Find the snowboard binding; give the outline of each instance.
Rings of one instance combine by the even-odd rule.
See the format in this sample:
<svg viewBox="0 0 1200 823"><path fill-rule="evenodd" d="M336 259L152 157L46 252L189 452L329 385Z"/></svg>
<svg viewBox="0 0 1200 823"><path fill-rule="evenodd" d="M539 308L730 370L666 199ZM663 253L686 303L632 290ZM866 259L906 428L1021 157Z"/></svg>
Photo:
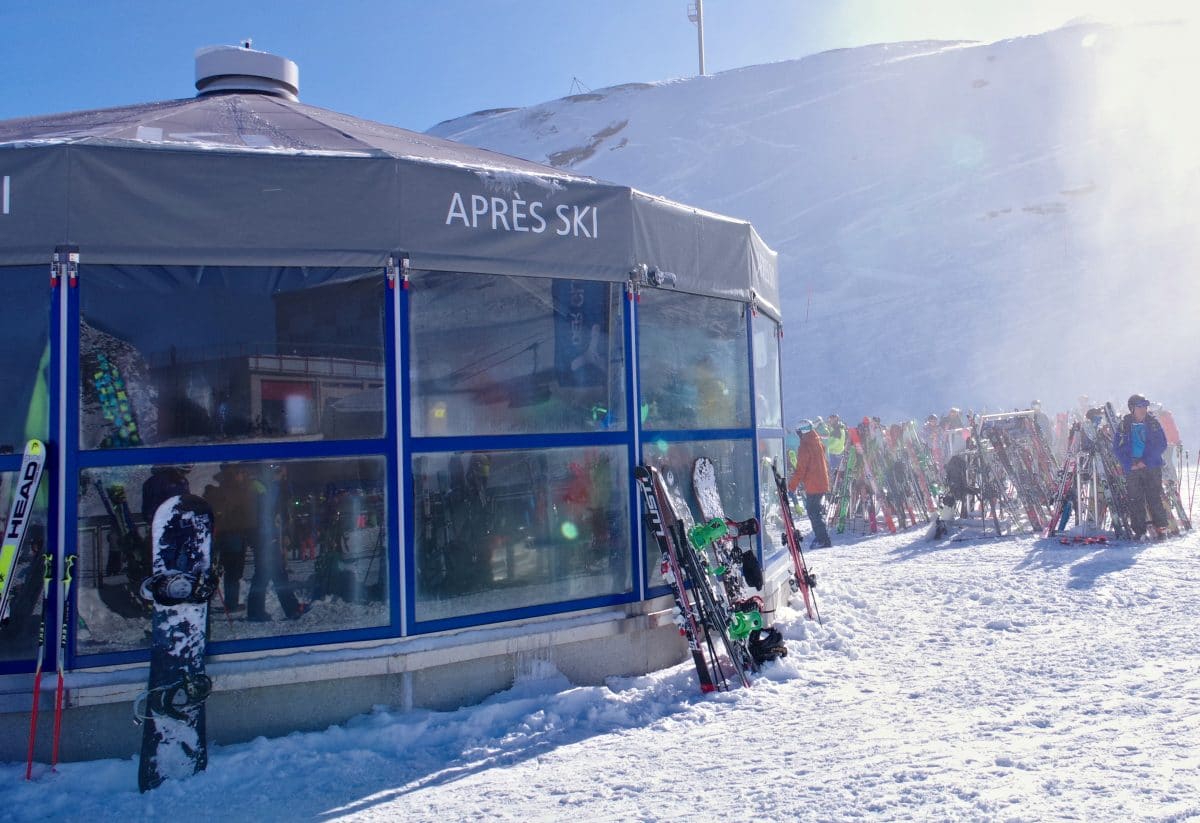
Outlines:
<svg viewBox="0 0 1200 823"><path fill-rule="evenodd" d="M186 603L198 604L207 603L215 591L219 583L219 578L215 568L211 567L201 573L172 572L156 574L144 579L139 592L142 599L148 602L166 606L180 605Z"/></svg>
<svg viewBox="0 0 1200 823"><path fill-rule="evenodd" d="M205 701L212 691L212 680L204 673L185 677L177 682L140 693L134 703L135 723L140 723L155 716L167 716L179 720L189 720L187 711Z"/></svg>

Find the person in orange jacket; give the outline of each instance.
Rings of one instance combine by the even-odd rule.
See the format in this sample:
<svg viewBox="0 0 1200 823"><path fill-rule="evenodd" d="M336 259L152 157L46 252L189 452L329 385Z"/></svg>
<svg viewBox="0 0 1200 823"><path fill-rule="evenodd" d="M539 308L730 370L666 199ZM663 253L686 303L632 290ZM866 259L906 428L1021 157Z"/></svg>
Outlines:
<svg viewBox="0 0 1200 823"><path fill-rule="evenodd" d="M800 420L796 430L800 437L796 467L788 481L788 489L794 493L802 486L804 490L806 507L814 535L814 547L830 547L832 544L825 525L822 498L830 489L827 459L825 449L810 420Z"/></svg>

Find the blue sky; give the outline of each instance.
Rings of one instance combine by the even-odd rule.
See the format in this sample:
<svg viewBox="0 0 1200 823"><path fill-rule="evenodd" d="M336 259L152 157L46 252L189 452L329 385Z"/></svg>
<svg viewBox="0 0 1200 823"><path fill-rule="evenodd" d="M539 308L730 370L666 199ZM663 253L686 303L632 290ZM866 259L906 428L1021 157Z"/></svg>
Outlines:
<svg viewBox="0 0 1200 823"><path fill-rule="evenodd" d="M588 88L685 76L696 73L696 30L686 17L688 0L390 0L294 0L290 2L143 0L0 0L0 119L192 96L194 49L253 37L255 47L283 55L300 63L302 101L421 131L440 121L480 109L533 104L570 94L575 77ZM1132 10L1117 0L705 0L708 72L798 57L833 48L910 39L999 39L1044 31L1079 16L1115 21L1182 16L1191 4L1185 0L1143 0Z"/></svg>

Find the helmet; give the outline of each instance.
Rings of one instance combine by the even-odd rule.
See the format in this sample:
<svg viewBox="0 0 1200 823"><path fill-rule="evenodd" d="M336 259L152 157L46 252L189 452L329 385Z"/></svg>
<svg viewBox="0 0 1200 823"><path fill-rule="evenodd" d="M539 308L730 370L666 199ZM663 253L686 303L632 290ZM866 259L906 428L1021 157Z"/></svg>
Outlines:
<svg viewBox="0 0 1200 823"><path fill-rule="evenodd" d="M1150 402L1141 394L1135 393L1128 398L1128 407L1130 411L1133 411L1135 407L1150 407Z"/></svg>
<svg viewBox="0 0 1200 823"><path fill-rule="evenodd" d="M801 419L796 426L796 431L800 434L804 434L813 430L813 424L811 420L807 419Z"/></svg>
<svg viewBox="0 0 1200 823"><path fill-rule="evenodd" d="M1040 409L1041 405L1040 401L1035 399L1035 400L1031 401L1030 408L1033 409Z"/></svg>
<svg viewBox="0 0 1200 823"><path fill-rule="evenodd" d="M927 416L926 421L928 423L938 423L938 418L936 414L931 413Z"/></svg>

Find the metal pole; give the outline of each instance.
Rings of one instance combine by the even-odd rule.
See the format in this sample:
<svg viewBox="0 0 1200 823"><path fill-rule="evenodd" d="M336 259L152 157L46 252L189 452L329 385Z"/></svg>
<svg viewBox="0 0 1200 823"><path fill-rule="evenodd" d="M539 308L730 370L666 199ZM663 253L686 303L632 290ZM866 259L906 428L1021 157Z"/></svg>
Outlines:
<svg viewBox="0 0 1200 823"><path fill-rule="evenodd" d="M689 8L688 13L688 19L697 24L698 38L699 75L703 77L706 73L705 64L704 31L703 14L703 0L695 0L694 6Z"/></svg>

